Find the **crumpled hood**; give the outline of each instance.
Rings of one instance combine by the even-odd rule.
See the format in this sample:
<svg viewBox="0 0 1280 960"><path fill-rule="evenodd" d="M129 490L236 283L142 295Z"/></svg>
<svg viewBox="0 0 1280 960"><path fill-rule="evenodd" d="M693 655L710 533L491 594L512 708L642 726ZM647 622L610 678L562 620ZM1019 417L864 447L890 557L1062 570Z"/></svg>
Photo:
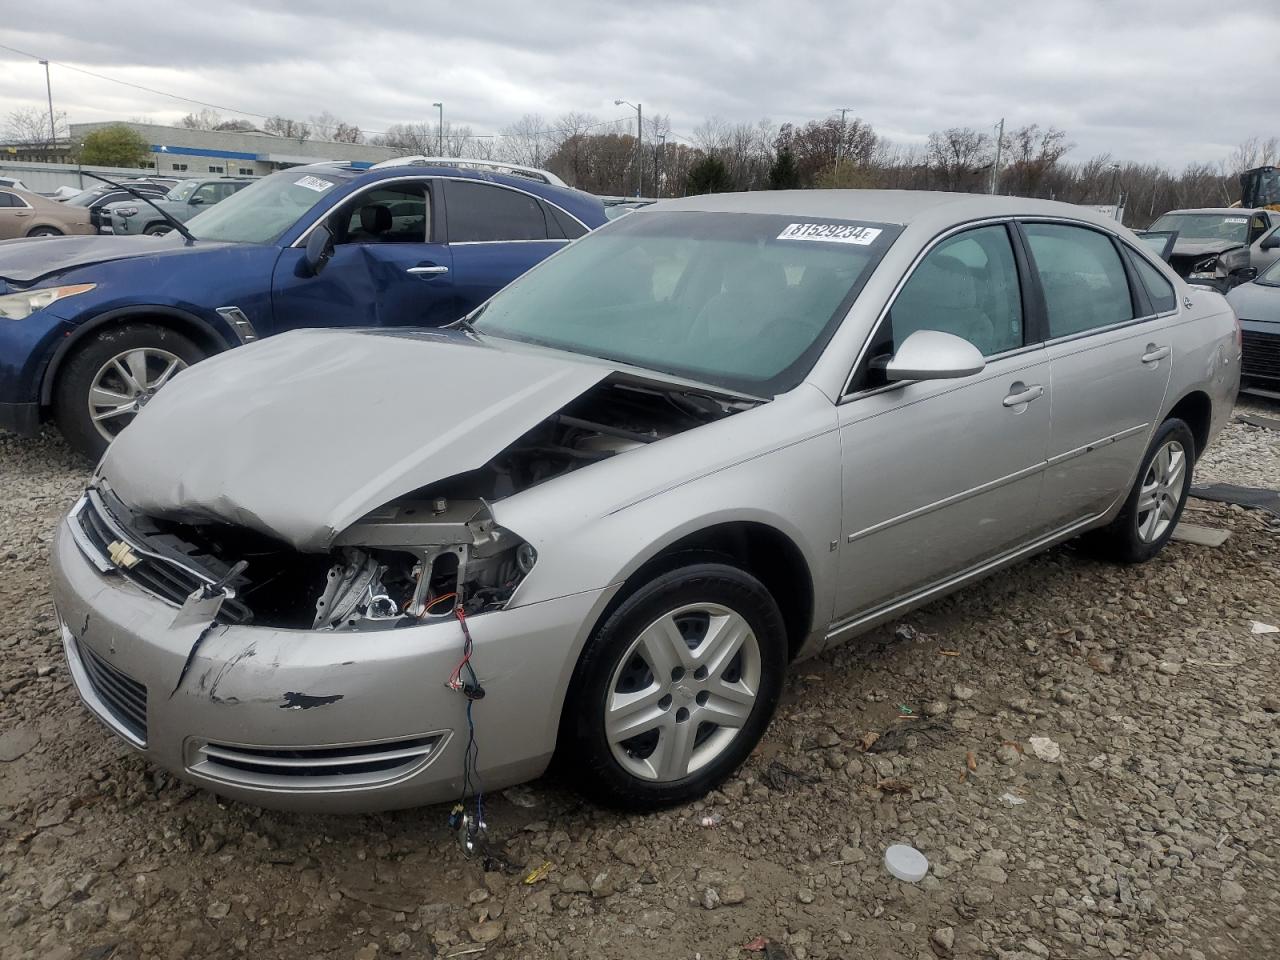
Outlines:
<svg viewBox="0 0 1280 960"><path fill-rule="evenodd" d="M276 336L209 359L178 375L111 444L100 466L100 473L124 502L147 515L179 521L219 521L241 525L283 540L304 551L325 552L342 530L371 510L427 484L482 466L511 442L613 372L608 365L576 361L559 354L522 351L475 340L457 331L374 332L303 330Z"/></svg>
<svg viewBox="0 0 1280 960"><path fill-rule="evenodd" d="M1171 256L1203 258L1213 254L1220 254L1229 250L1246 246L1238 241L1221 239L1217 240L1190 240L1176 239Z"/></svg>
<svg viewBox="0 0 1280 960"><path fill-rule="evenodd" d="M218 243L201 243L188 247L177 233L161 237L100 235L21 239L0 241L0 279L19 284L28 284L52 275L75 268L114 261L150 256L178 255L227 245Z"/></svg>

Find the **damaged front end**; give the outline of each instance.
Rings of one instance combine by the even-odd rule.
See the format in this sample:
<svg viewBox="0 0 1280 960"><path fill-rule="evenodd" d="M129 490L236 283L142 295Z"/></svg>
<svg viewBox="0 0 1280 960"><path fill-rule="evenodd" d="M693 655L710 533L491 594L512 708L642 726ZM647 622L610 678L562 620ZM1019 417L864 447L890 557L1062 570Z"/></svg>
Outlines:
<svg viewBox="0 0 1280 960"><path fill-rule="evenodd" d="M341 530L323 549L305 550L246 524L181 514L162 516L139 513L116 495L106 477L98 476L70 516L71 529L82 550L102 572L121 576L180 609L175 622L216 622L315 631L361 631L394 628L462 614L471 615L504 608L538 559L535 547L495 521L494 505L523 490L751 407L756 401L712 396L705 392L659 387L611 376L542 420L475 469L437 480L376 508Z"/></svg>

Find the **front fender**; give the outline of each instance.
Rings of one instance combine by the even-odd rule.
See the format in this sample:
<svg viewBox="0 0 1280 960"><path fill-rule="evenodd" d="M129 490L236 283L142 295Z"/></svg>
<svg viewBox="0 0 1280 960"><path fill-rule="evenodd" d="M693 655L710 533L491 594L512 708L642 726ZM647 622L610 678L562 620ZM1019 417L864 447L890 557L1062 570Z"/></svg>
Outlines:
<svg viewBox="0 0 1280 960"><path fill-rule="evenodd" d="M840 445L833 405L814 389L803 387L790 396L581 470L500 502L493 507L496 521L531 543L538 552L538 561L511 601L515 605L532 603L585 590L616 586L672 544L702 530L725 523L746 522L766 525L790 539L802 554L814 587L814 624L824 627L831 619L836 561L841 519ZM680 475L675 466L697 463L695 476Z"/></svg>

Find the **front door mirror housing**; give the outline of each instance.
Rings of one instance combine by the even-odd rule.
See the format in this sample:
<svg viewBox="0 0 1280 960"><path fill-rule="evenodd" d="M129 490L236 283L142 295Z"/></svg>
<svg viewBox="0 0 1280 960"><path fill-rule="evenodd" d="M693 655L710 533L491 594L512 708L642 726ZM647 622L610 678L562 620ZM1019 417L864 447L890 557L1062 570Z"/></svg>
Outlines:
<svg viewBox="0 0 1280 960"><path fill-rule="evenodd" d="M1242 283L1253 281L1257 277L1259 272L1257 268L1252 266L1248 266L1238 268L1232 271L1230 275L1235 282Z"/></svg>
<svg viewBox="0 0 1280 960"><path fill-rule="evenodd" d="M1268 250L1280 248L1280 230L1276 230L1261 241L1260 248L1264 250Z"/></svg>
<svg viewBox="0 0 1280 960"><path fill-rule="evenodd" d="M197 195L193 195L188 201L189 205L202 205L204 202L204 197Z"/></svg>
<svg viewBox="0 0 1280 960"><path fill-rule="evenodd" d="M303 260L306 275L314 276L319 274L332 256L334 251L334 238L332 232L326 223L320 223L312 231L308 237L305 247Z"/></svg>
<svg viewBox="0 0 1280 960"><path fill-rule="evenodd" d="M967 340L943 331L923 329L910 334L885 366L885 377L891 381L951 379L965 377L981 372L985 366L985 361L979 350Z"/></svg>

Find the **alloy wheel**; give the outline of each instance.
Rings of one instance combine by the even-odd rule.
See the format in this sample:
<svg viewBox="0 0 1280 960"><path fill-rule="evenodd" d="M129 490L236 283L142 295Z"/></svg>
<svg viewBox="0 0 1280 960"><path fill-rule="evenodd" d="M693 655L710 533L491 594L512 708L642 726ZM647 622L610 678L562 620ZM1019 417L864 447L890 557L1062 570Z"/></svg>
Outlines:
<svg viewBox="0 0 1280 960"><path fill-rule="evenodd" d="M1182 444L1174 439L1161 446L1148 466L1140 487L1136 510L1137 534L1144 543L1155 543L1167 532L1176 514L1187 479L1187 456Z"/></svg>
<svg viewBox="0 0 1280 960"><path fill-rule="evenodd" d="M744 616L719 604L701 603L683 606L661 616L640 632L621 658L610 679L605 707L605 731L613 756L624 769L639 779L664 782L682 779L714 760L730 746L750 717L760 688L761 656L759 642Z"/></svg>
<svg viewBox="0 0 1280 960"><path fill-rule="evenodd" d="M94 376L88 396L89 413L96 429L109 442L130 422L137 413L172 376L187 366L184 360L169 351L157 348L134 348L118 354L107 361Z"/></svg>

